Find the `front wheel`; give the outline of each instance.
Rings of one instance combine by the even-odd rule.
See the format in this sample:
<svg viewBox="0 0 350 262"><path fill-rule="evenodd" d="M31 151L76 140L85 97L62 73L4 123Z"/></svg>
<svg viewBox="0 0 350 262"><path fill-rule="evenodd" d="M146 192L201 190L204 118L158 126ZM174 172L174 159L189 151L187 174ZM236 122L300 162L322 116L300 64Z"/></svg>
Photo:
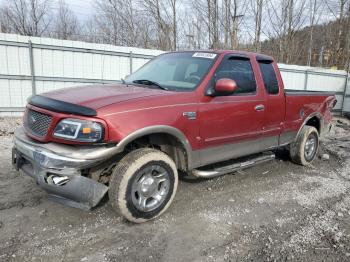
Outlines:
<svg viewBox="0 0 350 262"><path fill-rule="evenodd" d="M129 152L117 165L111 177L109 188L109 198L113 209L131 222L140 223L153 219L162 214L170 205L173 200L176 193L178 182L178 173L174 162L169 156L159 150L144 148Z"/></svg>
<svg viewBox="0 0 350 262"><path fill-rule="evenodd" d="M315 158L316 157L319 145L319 136L318 132L316 128L311 126L304 126L301 130L296 140L290 146L290 154L291 160L295 163L302 165L309 165Z"/></svg>

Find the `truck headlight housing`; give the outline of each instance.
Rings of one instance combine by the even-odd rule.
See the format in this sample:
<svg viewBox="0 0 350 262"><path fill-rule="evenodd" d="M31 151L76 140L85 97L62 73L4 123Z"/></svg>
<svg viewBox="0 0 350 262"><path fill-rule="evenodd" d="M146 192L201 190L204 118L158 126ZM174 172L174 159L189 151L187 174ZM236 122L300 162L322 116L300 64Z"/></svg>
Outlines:
<svg viewBox="0 0 350 262"><path fill-rule="evenodd" d="M66 118L68 119L61 120L56 126L54 130L54 137L82 142L96 142L101 140L103 136L103 128L102 124L92 121L83 120L79 119L74 119Z"/></svg>

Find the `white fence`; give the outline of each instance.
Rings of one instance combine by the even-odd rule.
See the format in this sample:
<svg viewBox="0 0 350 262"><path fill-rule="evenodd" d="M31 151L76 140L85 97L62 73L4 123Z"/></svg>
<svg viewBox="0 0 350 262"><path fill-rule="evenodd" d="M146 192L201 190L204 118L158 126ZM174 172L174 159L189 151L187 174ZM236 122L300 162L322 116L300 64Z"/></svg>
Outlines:
<svg viewBox="0 0 350 262"><path fill-rule="evenodd" d="M284 83L286 89L300 90L321 91L328 91L335 92L338 102L336 106L334 111L343 112L350 112L350 84L349 77L346 71L340 70L333 70L327 69L293 65L279 64L280 69Z"/></svg>
<svg viewBox="0 0 350 262"><path fill-rule="evenodd" d="M154 56L162 53L162 51L127 47L120 47L109 45L97 44L75 41L60 40L48 38L29 37L17 35L0 33L0 116L18 114L23 111L27 99L30 95L65 87L98 83L109 83L118 81L138 68ZM338 102L336 110L350 112L350 87L345 88L347 81L347 75L345 71L329 70L314 68L279 64L286 88L325 91L336 91Z"/></svg>
<svg viewBox="0 0 350 262"><path fill-rule="evenodd" d="M21 112L25 106L27 98L31 95L66 87L98 83L109 83L118 81L138 68L154 56L163 53L162 51L127 47L123 47L74 41L60 40L48 38L29 37L17 35L0 33L0 115L11 115L15 112Z"/></svg>

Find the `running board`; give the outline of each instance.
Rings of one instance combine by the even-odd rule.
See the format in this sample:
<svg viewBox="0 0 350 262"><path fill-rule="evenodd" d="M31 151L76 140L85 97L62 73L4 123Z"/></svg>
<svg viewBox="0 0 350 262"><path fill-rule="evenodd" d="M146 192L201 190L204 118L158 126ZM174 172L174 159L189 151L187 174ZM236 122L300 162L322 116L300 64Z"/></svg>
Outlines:
<svg viewBox="0 0 350 262"><path fill-rule="evenodd" d="M192 171L192 173L195 177L206 178L210 178L223 175L241 170L247 168L275 159L275 154L272 152L268 152L261 154L253 158L247 158L242 162L236 162L236 163L220 167L210 169L202 170L196 169Z"/></svg>

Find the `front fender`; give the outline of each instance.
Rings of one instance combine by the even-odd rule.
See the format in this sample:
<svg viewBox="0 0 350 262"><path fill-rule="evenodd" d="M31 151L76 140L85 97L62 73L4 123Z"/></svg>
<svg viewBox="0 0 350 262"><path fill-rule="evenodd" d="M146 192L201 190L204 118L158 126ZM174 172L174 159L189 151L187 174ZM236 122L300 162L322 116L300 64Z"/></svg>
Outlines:
<svg viewBox="0 0 350 262"><path fill-rule="evenodd" d="M187 158L188 164L188 168L190 169L195 166L198 161L198 157L195 157L190 143L186 137L183 132L176 128L171 126L165 125L153 125L155 126L150 126L139 129L129 134L120 141L118 142L116 150L118 152L123 152L126 146L127 145L138 138L148 135L159 133L168 134L176 138L183 146L186 151Z"/></svg>

